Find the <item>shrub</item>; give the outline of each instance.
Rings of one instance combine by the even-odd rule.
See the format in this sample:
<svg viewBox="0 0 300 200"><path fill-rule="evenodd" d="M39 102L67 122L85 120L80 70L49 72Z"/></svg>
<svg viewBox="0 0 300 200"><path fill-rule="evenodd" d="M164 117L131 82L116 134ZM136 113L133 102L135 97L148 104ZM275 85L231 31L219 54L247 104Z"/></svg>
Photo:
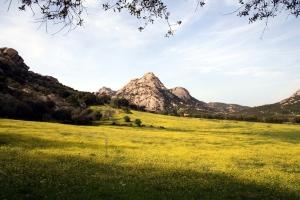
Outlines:
<svg viewBox="0 0 300 200"><path fill-rule="evenodd" d="M124 112L124 113L128 114L132 114L132 113L128 107L122 107L122 109Z"/></svg>
<svg viewBox="0 0 300 200"><path fill-rule="evenodd" d="M71 110L69 109L60 109L56 110L53 114L53 117L57 120L67 123L68 122L70 122L71 118Z"/></svg>
<svg viewBox="0 0 300 200"><path fill-rule="evenodd" d="M89 109L80 110L78 109L72 112L71 123L75 124L84 125L90 125L96 120L100 120L102 116L99 112L95 112Z"/></svg>
<svg viewBox="0 0 300 200"><path fill-rule="evenodd" d="M87 105L97 105L98 103L97 97L93 94L91 93L85 93L82 98L83 102Z"/></svg>
<svg viewBox="0 0 300 200"><path fill-rule="evenodd" d="M266 117L264 120L265 122L270 123L279 123L288 122L288 119L283 117L277 116L269 116L271 117Z"/></svg>
<svg viewBox="0 0 300 200"><path fill-rule="evenodd" d="M116 98L112 99L110 104L111 104L112 107L116 108L129 107L129 103L127 99L121 98Z"/></svg>
<svg viewBox="0 0 300 200"><path fill-rule="evenodd" d="M139 119L135 119L134 124L140 127L142 125L142 121Z"/></svg>
<svg viewBox="0 0 300 200"><path fill-rule="evenodd" d="M300 116L296 116L294 119L294 123L300 123Z"/></svg>
<svg viewBox="0 0 300 200"><path fill-rule="evenodd" d="M111 109L107 109L107 110L102 111L102 115L104 116L101 116L105 119L108 119L112 117L115 112L115 111Z"/></svg>
<svg viewBox="0 0 300 200"><path fill-rule="evenodd" d="M126 122L130 122L131 121L130 117L126 115L126 116L123 117L124 121Z"/></svg>
<svg viewBox="0 0 300 200"><path fill-rule="evenodd" d="M111 101L111 97L107 95L99 95L101 96L97 96L97 104L100 105L109 104Z"/></svg>
<svg viewBox="0 0 300 200"><path fill-rule="evenodd" d="M102 114L99 112L95 112L94 110L93 115L93 120L99 121L102 117Z"/></svg>

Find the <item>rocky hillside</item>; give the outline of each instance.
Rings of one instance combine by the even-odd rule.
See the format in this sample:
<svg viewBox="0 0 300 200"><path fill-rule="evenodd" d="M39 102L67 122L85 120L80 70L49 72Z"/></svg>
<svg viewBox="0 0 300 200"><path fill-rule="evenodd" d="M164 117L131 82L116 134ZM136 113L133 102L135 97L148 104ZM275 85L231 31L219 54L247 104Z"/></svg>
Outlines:
<svg viewBox="0 0 300 200"><path fill-rule="evenodd" d="M84 111L87 105L95 103L97 101L96 96L90 93L77 91L58 82L58 80L50 76L45 76L29 71L29 67L24 62L23 58L19 55L17 51L11 48L0 48L0 105L1 103L0 112L0 117L14 118L18 119L41 120L45 121L56 120L66 122L79 122L81 117L86 119L88 122L88 117L92 117L90 111Z"/></svg>
<svg viewBox="0 0 300 200"><path fill-rule="evenodd" d="M300 90L299 90L290 97L279 102L272 104L259 106L243 110L244 111L238 112L241 114L255 115L259 117L274 116L299 116L300 114Z"/></svg>

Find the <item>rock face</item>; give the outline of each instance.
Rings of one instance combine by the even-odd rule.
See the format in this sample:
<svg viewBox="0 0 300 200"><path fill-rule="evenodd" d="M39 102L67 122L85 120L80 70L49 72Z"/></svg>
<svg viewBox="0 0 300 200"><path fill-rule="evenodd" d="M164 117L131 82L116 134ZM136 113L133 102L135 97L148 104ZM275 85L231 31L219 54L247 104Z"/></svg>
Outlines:
<svg viewBox="0 0 300 200"><path fill-rule="evenodd" d="M98 92L95 93L96 95L101 96L106 96L104 95L109 96L114 96L116 93L116 91L115 91L110 88L106 87L103 87L99 89Z"/></svg>
<svg viewBox="0 0 300 200"><path fill-rule="evenodd" d="M192 96L190 94L188 90L182 87L176 87L171 89L170 88L170 92L175 95L183 101L187 102L192 100Z"/></svg>
<svg viewBox="0 0 300 200"><path fill-rule="evenodd" d="M139 105L137 106L144 107L148 111L159 112L163 112L168 110L173 100L176 96L169 92L159 79L151 72L145 74L142 78L138 79L133 79L126 85L116 93L116 96L120 98L124 98L128 100L132 104Z"/></svg>
<svg viewBox="0 0 300 200"><path fill-rule="evenodd" d="M4 47L5 48L0 48L0 61L4 64L12 66L18 66L24 68L26 70L28 70L30 68L26 66L23 59L18 53L15 49Z"/></svg>
<svg viewBox="0 0 300 200"><path fill-rule="evenodd" d="M171 89L167 89L159 79L152 72L148 72L142 77L138 79L133 79L126 85L116 93L116 97L120 98L124 98L128 100L132 104L134 104L140 107L144 107L148 111L164 113L172 113L176 112L180 108L188 108L192 106L198 109L206 109L207 107L205 103L197 100L190 95L188 91L184 88L178 87Z"/></svg>

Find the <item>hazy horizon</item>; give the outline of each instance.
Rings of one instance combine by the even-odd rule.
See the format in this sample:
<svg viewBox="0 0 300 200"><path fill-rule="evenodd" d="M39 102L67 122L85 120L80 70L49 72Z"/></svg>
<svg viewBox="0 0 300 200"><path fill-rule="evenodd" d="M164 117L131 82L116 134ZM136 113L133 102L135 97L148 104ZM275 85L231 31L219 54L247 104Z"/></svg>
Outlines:
<svg viewBox="0 0 300 200"><path fill-rule="evenodd" d="M299 20L283 15L269 21L268 27L261 38L265 23L248 24L247 18L240 18L235 15L224 15L235 9L234 0L211 1L204 7L195 12L195 1L190 0L173 3L169 1L171 17L174 21L181 19L184 23L171 38L163 37L167 30L166 24L160 21L148 27L141 33L137 30L139 23L136 19L125 14L118 14L101 10L100 4L96 5L89 0L85 26L77 29L67 34L61 33L51 35L55 28L51 27L48 34L43 28L38 29L39 24L35 23L31 12L19 12L13 5L8 13L6 5L0 8L1 25L0 45L14 48L18 51L32 71L57 78L63 84L78 90L94 92L103 86L109 87L115 90L119 89L132 79L141 77L148 72L152 72L169 88L181 86L189 90L192 96L202 101L232 103L243 105L252 106L275 103L290 96L300 88L300 52L299 47L300 43Z"/></svg>

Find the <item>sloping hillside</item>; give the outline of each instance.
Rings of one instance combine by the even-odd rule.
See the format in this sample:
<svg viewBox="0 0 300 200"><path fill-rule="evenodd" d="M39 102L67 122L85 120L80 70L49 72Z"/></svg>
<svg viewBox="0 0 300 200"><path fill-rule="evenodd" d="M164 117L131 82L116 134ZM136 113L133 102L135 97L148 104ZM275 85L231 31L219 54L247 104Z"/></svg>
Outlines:
<svg viewBox="0 0 300 200"><path fill-rule="evenodd" d="M220 113L228 114L236 112L240 112L251 107L246 106L242 106L237 104L229 104L217 102L210 102L208 103L209 107L213 108L219 112Z"/></svg>
<svg viewBox="0 0 300 200"><path fill-rule="evenodd" d="M251 108L243 110L240 113L242 114L255 115L259 117L279 116L300 116L300 91L295 92L292 96L277 103L266 105Z"/></svg>
<svg viewBox="0 0 300 200"><path fill-rule="evenodd" d="M0 112L0 117L5 117L18 119L41 120L49 121L50 120L57 120L65 122L73 122L82 116L92 114L88 111L83 111L88 105L97 102L97 97L90 93L77 91L58 82L58 80L50 76L45 76L29 71L29 67L24 62L22 58L15 49L7 48L0 48L0 105L1 103Z"/></svg>

